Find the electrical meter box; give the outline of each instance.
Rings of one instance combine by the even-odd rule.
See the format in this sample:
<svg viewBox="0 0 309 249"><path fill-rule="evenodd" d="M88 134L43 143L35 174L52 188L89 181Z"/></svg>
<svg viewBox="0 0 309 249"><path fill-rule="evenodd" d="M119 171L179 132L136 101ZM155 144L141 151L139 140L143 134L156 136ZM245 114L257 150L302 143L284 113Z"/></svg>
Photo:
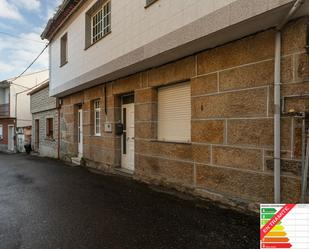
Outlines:
<svg viewBox="0 0 309 249"><path fill-rule="evenodd" d="M110 123L105 123L104 128L105 132L110 133L112 132L112 124Z"/></svg>

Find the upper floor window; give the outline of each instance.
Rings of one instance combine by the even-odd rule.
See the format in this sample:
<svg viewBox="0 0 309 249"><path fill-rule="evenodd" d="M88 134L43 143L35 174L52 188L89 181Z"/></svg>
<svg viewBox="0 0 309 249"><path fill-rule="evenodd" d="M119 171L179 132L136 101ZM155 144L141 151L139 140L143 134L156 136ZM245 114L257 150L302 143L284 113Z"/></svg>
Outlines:
<svg viewBox="0 0 309 249"><path fill-rule="evenodd" d="M109 1L103 0L99 0L87 11L86 16L86 48L93 44L102 38L109 33L110 33L111 29L111 2Z"/></svg>
<svg viewBox="0 0 309 249"><path fill-rule="evenodd" d="M95 136L99 136L101 135L100 124L100 102L101 101L97 100L95 101L94 102L94 134Z"/></svg>
<svg viewBox="0 0 309 249"><path fill-rule="evenodd" d="M67 33L61 37L60 48L60 66L62 66L68 62L68 40Z"/></svg>

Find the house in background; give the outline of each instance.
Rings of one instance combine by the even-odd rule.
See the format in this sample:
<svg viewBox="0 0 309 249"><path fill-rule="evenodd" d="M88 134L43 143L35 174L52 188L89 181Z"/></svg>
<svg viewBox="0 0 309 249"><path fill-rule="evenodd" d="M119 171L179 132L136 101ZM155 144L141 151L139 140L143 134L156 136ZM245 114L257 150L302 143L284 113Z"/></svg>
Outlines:
<svg viewBox="0 0 309 249"><path fill-rule="evenodd" d="M13 78L0 82L0 151L24 151L24 144L30 141L31 135L32 116L30 110L30 96L26 95L29 90L45 80L49 77L49 70L45 70L24 75L16 79Z"/></svg>
<svg viewBox="0 0 309 249"><path fill-rule="evenodd" d="M115 172L122 171L132 174L135 179L154 184L161 184L198 195L249 206L253 204L274 202L274 192L279 194L283 202L292 203L299 201L301 185L300 169L301 161L301 118L282 115L280 120L278 104L274 102L274 81L282 83L281 96L295 96L288 99L284 111L308 112L308 98L302 98L303 94L308 94L309 58L306 50L309 8L309 1L305 1L284 26L280 33L283 39L278 39L277 25L283 21L294 4L293 0L272 1L246 0L205 1L201 0L180 1L176 0L137 1L121 0L66 0L48 23L41 37L50 41L50 95L61 98L61 159L76 158L83 159L87 167L99 170ZM274 191L274 164L281 163L281 186ZM274 124L281 123L281 134L274 133ZM281 75L274 71L276 62L276 68L281 68Z"/></svg>
<svg viewBox="0 0 309 249"><path fill-rule="evenodd" d="M59 114L58 103L57 99L53 97L49 97L49 81L47 80L38 87L29 92L30 98L30 107L32 115L32 147L34 151L39 153L40 156L47 157L58 158L59 146L58 134Z"/></svg>

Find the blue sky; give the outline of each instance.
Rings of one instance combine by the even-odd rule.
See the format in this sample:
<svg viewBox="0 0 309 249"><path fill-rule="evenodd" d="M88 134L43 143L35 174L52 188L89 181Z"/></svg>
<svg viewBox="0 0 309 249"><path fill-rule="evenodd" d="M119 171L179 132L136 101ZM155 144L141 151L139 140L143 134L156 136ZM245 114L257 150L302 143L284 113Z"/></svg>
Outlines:
<svg viewBox="0 0 309 249"><path fill-rule="evenodd" d="M40 52L44 48L47 41L42 41L40 36L48 20L54 13L58 5L63 1L59 0L0 0L0 81L6 79L16 76L22 72L34 59ZM48 52L46 51L28 72L36 71L48 68ZM6 35L2 33L7 33L13 35L13 36Z"/></svg>

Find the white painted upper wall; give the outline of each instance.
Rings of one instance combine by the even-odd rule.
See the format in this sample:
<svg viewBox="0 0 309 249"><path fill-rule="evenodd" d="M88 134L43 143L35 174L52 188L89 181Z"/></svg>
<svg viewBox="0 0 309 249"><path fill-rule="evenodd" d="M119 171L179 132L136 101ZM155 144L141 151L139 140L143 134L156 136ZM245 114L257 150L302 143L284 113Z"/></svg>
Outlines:
<svg viewBox="0 0 309 249"><path fill-rule="evenodd" d="M85 73L146 44L185 25L222 7L236 0L159 0L148 8L144 8L146 0L112 0L111 33L93 46L85 50L85 13L97 0L89 0L73 17L71 21L58 34L55 40L52 42L50 50L51 56L51 83L52 87L57 87L62 83L70 80ZM68 64L60 68L60 37L68 31Z"/></svg>
<svg viewBox="0 0 309 249"><path fill-rule="evenodd" d="M17 119L17 127L24 127L32 125L32 115L30 111L30 96L26 94L30 91L26 88L32 88L38 85L49 78L49 71L48 70L32 73L23 76L15 80L9 78L8 81L11 81L15 84L11 84L10 89L10 117L16 117ZM15 111L16 95L17 97L17 117L16 116Z"/></svg>
<svg viewBox="0 0 309 249"><path fill-rule="evenodd" d="M50 90L58 88L69 81L120 57L146 45L155 40L216 11L238 1L236 0L159 0L147 8L144 9L146 0L111 0L111 33L97 43L85 50L85 14L90 7L97 1L95 0L88 0L76 13L71 16L68 22L64 25L51 42L50 51ZM241 6L239 10L233 9L237 16L233 19L241 21L241 17L253 16L292 1L290 0L249 0L243 2L248 6ZM60 37L67 32L68 34L68 63L60 68ZM253 9L256 13L251 13ZM251 5L255 4L254 9Z"/></svg>

